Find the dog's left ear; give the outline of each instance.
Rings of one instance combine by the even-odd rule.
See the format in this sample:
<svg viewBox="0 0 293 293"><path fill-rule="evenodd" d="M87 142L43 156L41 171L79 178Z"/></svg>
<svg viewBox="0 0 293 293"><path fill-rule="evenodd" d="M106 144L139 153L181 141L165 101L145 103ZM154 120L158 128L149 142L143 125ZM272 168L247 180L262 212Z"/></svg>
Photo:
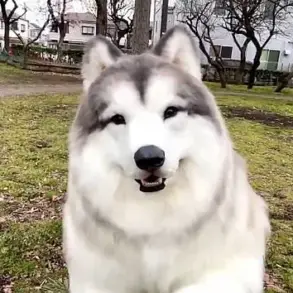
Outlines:
<svg viewBox="0 0 293 293"><path fill-rule="evenodd" d="M103 70L108 67L115 63L123 54L117 47L106 38L102 36L97 36L87 43L84 50L84 53L81 72L83 80L84 91L87 92L92 83L98 78Z"/></svg>
<svg viewBox="0 0 293 293"><path fill-rule="evenodd" d="M180 25L178 25L166 32L166 33L159 41L157 45L156 44L152 51L156 55L157 55L163 58L169 62L175 64L195 77L200 80L202 77L200 59L198 50L194 41L191 35L187 30L187 29Z"/></svg>

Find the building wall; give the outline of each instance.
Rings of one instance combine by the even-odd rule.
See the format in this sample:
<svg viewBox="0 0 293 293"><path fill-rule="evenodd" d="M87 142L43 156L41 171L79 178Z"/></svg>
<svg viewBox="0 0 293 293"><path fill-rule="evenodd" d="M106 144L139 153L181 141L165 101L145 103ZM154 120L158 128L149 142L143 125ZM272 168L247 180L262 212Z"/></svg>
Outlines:
<svg viewBox="0 0 293 293"><path fill-rule="evenodd" d="M17 21L18 27L19 28L15 31L20 34L20 36L24 39L25 43L28 39L29 37L29 22L28 20L20 19ZM0 47L1 45L0 51L4 46L4 23L1 19L0 22ZM10 29L10 38L17 39L18 39L16 35L13 30ZM24 31L21 30L23 26L24 30Z"/></svg>
<svg viewBox="0 0 293 293"><path fill-rule="evenodd" d="M274 50L279 51L279 58L278 62L277 69L281 71L293 70L293 40L288 37L293 35L293 19L291 18L289 22L285 23L282 29L286 34L274 35L266 46L264 50ZM233 39L231 34L222 28L217 28L213 36L213 40L215 45L232 47L232 52L231 59L240 60L240 52ZM160 38L161 16L161 12L162 0L157 3L158 7L155 7L154 19L154 23L155 29L154 28L153 38L154 44L157 43ZM175 25L180 23L181 17L177 12L175 7L173 13L168 13L168 23L167 27L168 29ZM253 62L254 56L256 51L254 45L250 43L247 49L246 58L248 62ZM199 49L200 53L201 61L203 64L207 64L207 60L203 53ZM243 36L237 36L240 44L245 40ZM259 69L260 68L265 68L265 62L260 65ZM268 36L263 35L259 37L262 37L261 42ZM206 44L207 51L209 52L210 50L209 44ZM196 43L198 39L195 37ZM157 29L155 28L157 23Z"/></svg>
<svg viewBox="0 0 293 293"><path fill-rule="evenodd" d="M90 40L96 33L96 28L95 23L77 22L78 23L70 24L69 27L69 33L67 33L65 37L65 41L72 42L84 43ZM48 38L49 42L54 41L58 42L59 38L59 33L54 32L50 32ZM82 28L83 26L92 27L93 29L93 34L91 35L82 34Z"/></svg>

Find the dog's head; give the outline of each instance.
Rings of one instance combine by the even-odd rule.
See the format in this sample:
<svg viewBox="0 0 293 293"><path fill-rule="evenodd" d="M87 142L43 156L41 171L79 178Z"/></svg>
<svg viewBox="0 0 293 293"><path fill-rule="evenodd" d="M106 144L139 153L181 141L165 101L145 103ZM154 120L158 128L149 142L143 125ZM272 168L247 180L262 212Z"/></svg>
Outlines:
<svg viewBox="0 0 293 293"><path fill-rule="evenodd" d="M221 117L215 103L214 98L201 81L201 68L197 50L192 38L183 27L177 26L169 31L151 51L138 56L124 56L110 41L102 37L97 37L87 45L83 61L82 71L84 92L74 125L74 133L75 141L73 149L81 156L84 163L83 172L94 174L102 165L105 173L105 165L109 173L113 175L113 181L123 179L131 181L137 190L144 192L159 192L169 185L176 184L176 177L183 169L187 170L189 162L197 167L192 170L199 170L202 179L211 177L218 172L223 160L223 142L222 138L225 133Z"/></svg>

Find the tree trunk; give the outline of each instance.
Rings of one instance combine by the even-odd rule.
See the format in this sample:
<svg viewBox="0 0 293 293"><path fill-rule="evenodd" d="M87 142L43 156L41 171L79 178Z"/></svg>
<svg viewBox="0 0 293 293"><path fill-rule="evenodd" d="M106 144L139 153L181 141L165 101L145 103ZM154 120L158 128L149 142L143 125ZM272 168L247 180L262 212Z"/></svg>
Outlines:
<svg viewBox="0 0 293 293"><path fill-rule="evenodd" d="M4 26L4 48L7 53L9 52L10 42L10 38L9 34L10 32L9 30L10 26L9 22L7 23L5 23Z"/></svg>
<svg viewBox="0 0 293 293"><path fill-rule="evenodd" d="M219 75L220 80L221 88L226 88L227 84L225 73L223 70L217 70Z"/></svg>
<svg viewBox="0 0 293 293"><path fill-rule="evenodd" d="M24 70L25 69L27 68L28 59L29 47L26 45L24 45L23 50L23 62L22 66Z"/></svg>
<svg viewBox="0 0 293 293"><path fill-rule="evenodd" d="M243 45L240 50L240 62L238 70L236 74L236 84L242 84L243 82L245 70L246 60L246 53L248 45L250 41L249 39L246 39Z"/></svg>
<svg viewBox="0 0 293 293"><path fill-rule="evenodd" d="M167 29L168 13L168 5L169 7L168 2L170 1L166 0L163 0L162 6L161 23L161 27L160 36L162 37L164 33L165 33Z"/></svg>
<svg viewBox="0 0 293 293"><path fill-rule="evenodd" d="M289 82L292 77L293 79L293 72L289 72L291 73L287 73L282 76L281 76L279 80L276 88L275 91L276 92L280 93L285 87L287 87Z"/></svg>
<svg viewBox="0 0 293 293"><path fill-rule="evenodd" d="M105 36L107 33L107 0L96 0L97 11L96 28L96 35L98 35L100 34Z"/></svg>
<svg viewBox="0 0 293 293"><path fill-rule="evenodd" d="M260 60L262 52L262 49L257 49L254 59L252 67L250 71L248 83L247 89L252 89L254 85L255 81L256 74L257 68L258 68L260 64Z"/></svg>
<svg viewBox="0 0 293 293"><path fill-rule="evenodd" d="M148 47L149 41L149 32L150 18L150 14L151 0L136 0L135 3L134 21L134 25L132 43L132 49L134 54L140 54L144 52Z"/></svg>
<svg viewBox="0 0 293 293"><path fill-rule="evenodd" d="M66 32L65 34L65 28L64 30L60 30L59 41L57 47L57 62L60 63L61 63L63 55L63 47L65 36Z"/></svg>

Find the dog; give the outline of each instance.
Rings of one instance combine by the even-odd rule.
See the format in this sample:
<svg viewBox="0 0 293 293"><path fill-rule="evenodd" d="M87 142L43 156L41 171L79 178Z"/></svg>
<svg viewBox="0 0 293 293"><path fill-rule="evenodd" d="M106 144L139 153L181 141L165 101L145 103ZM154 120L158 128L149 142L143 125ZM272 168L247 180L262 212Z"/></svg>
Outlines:
<svg viewBox="0 0 293 293"><path fill-rule="evenodd" d="M179 25L169 30L153 48L140 55L125 55L106 38L99 36L89 41L85 48L82 66L83 92L69 135L69 160L68 191L63 214L63 242L64 254L68 269L71 293L256 293L263 292L263 282L266 242L271 232L266 203L254 192L248 180L245 160L235 151L223 118L213 95L202 82L200 62L197 46L187 29Z"/></svg>

